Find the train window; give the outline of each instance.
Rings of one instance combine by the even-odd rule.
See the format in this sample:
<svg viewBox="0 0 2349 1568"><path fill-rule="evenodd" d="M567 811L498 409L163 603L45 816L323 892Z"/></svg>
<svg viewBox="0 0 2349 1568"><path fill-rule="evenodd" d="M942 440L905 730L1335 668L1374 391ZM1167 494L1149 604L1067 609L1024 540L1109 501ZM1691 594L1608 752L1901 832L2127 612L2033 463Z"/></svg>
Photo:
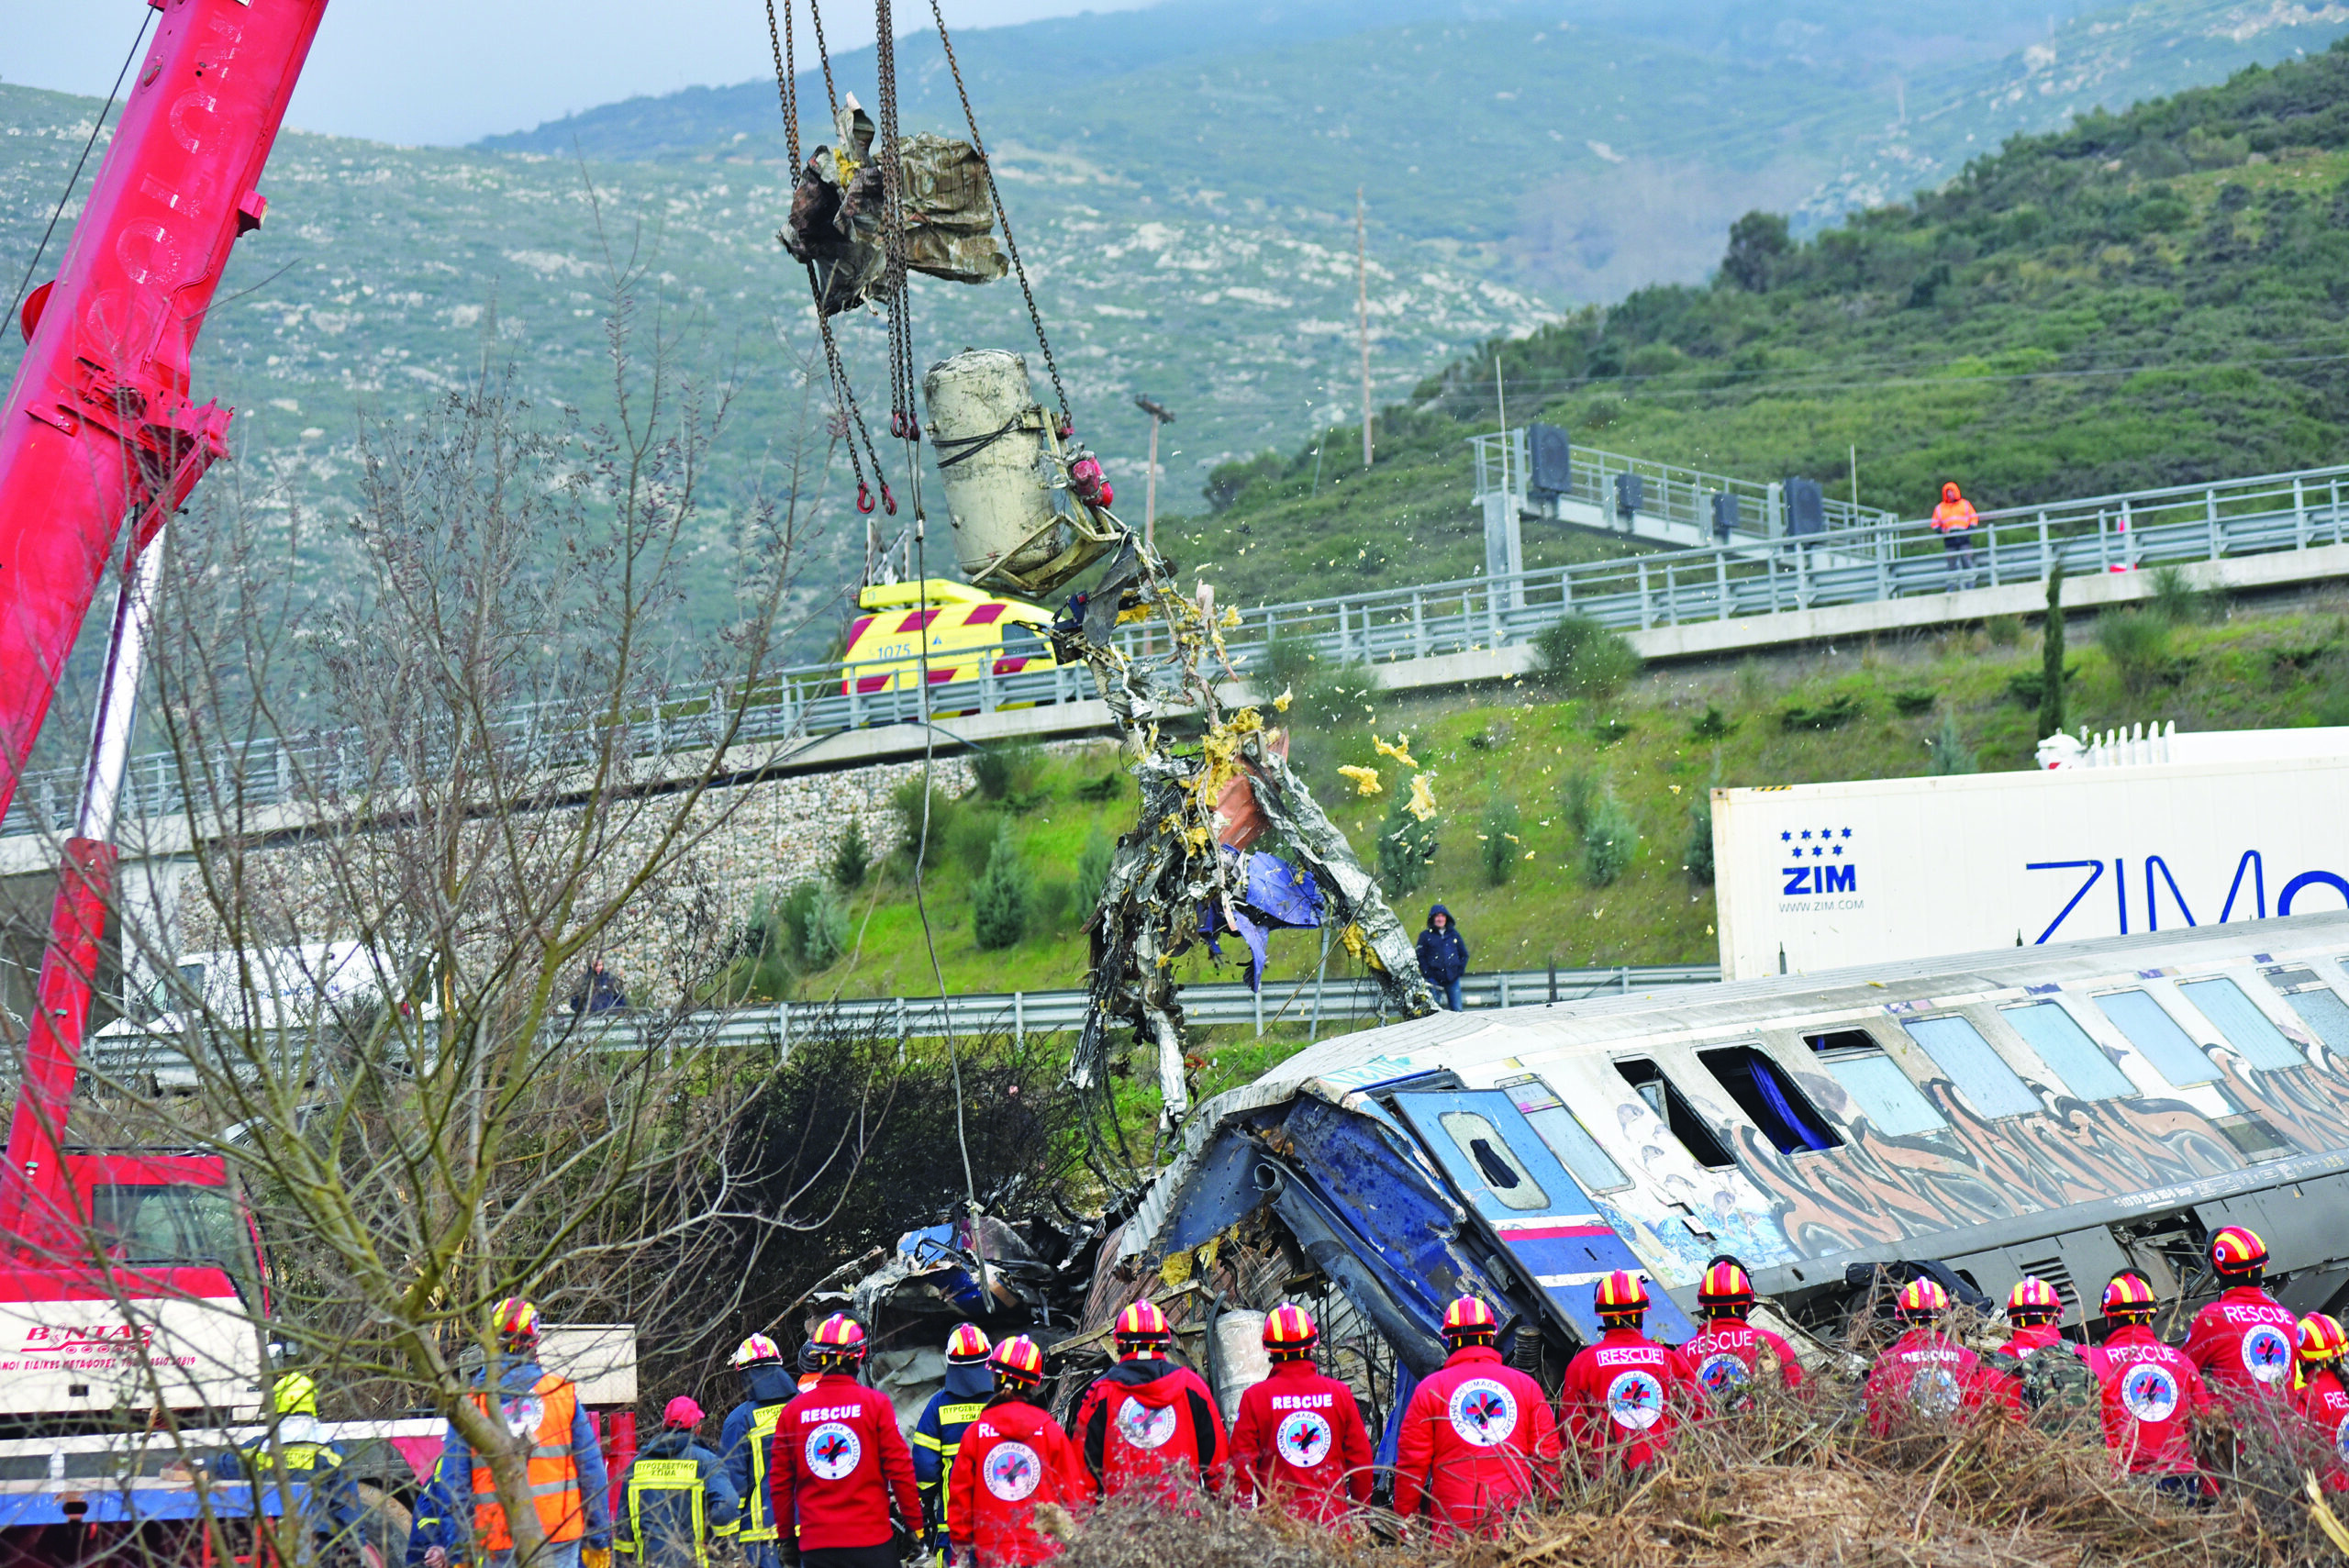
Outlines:
<svg viewBox="0 0 2349 1568"><path fill-rule="evenodd" d="M1787 1073L1770 1057L1752 1046L1738 1046L1698 1052L1699 1058L1724 1088L1782 1153L1822 1151L1841 1146L1842 1140Z"/></svg>
<svg viewBox="0 0 2349 1568"><path fill-rule="evenodd" d="M1482 1176L1491 1195L1508 1208L1521 1210L1545 1209L1551 1206L1548 1196L1492 1123L1483 1116L1468 1112L1446 1112L1439 1118L1441 1125Z"/></svg>
<svg viewBox="0 0 2349 1568"><path fill-rule="evenodd" d="M1805 1036L1807 1041L1879 1135L1893 1137L1911 1136L1943 1129L1947 1123L1867 1031L1853 1029Z"/></svg>
<svg viewBox="0 0 2349 1568"><path fill-rule="evenodd" d="M1594 1140L1581 1122L1539 1078L1528 1078L1502 1085L1510 1093L1514 1104L1544 1143L1587 1193L1605 1193L1630 1185L1630 1180L1612 1159Z"/></svg>
<svg viewBox="0 0 2349 1568"><path fill-rule="evenodd" d="M2102 995L2095 998L2099 1008L2172 1086L2184 1087L2210 1083L2218 1076L2215 1066L2162 1006L2148 994L2139 989Z"/></svg>
<svg viewBox="0 0 2349 1568"><path fill-rule="evenodd" d="M1987 1042L1970 1021L1960 1016L1909 1021L1903 1026L1983 1117L1991 1119L2042 1110L2040 1100Z"/></svg>
<svg viewBox="0 0 2349 1568"><path fill-rule="evenodd" d="M1652 1061L1635 1059L1615 1062L1618 1071L1638 1092L1699 1166L1714 1170L1732 1166L1735 1161L1712 1130Z"/></svg>
<svg viewBox="0 0 2349 1568"><path fill-rule="evenodd" d="M2042 1058L2074 1096L2083 1099L2100 1099L2135 1095L2135 1086L2101 1050L2061 1004L2047 1001L2003 1009L2003 1017Z"/></svg>
<svg viewBox="0 0 2349 1568"><path fill-rule="evenodd" d="M2325 1045L2338 1052L2349 1052L2349 1006L2330 987L2320 984L2286 993L2286 1001Z"/></svg>
<svg viewBox="0 0 2349 1568"><path fill-rule="evenodd" d="M2179 982L2179 991L2211 1022L2252 1066L2266 1071L2308 1065L2306 1057L2230 978Z"/></svg>

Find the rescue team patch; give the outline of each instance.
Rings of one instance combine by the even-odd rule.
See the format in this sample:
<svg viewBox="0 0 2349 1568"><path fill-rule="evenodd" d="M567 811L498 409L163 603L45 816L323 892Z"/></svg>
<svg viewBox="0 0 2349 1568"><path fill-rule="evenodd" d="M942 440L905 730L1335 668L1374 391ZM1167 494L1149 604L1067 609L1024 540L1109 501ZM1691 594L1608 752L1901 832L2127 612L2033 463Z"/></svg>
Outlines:
<svg viewBox="0 0 2349 1568"><path fill-rule="evenodd" d="M544 1401L536 1393L501 1400L503 1418L510 1432L517 1438L526 1437L535 1432L544 1419Z"/></svg>
<svg viewBox="0 0 2349 1568"><path fill-rule="evenodd" d="M805 1462L812 1473L826 1481L840 1481L855 1470L861 1458L861 1441L852 1428L839 1422L826 1422L817 1427L807 1437L804 1450Z"/></svg>
<svg viewBox="0 0 2349 1568"><path fill-rule="evenodd" d="M1119 1407L1116 1423L1125 1440L1134 1447L1154 1450L1163 1446L1174 1435L1179 1418L1173 1407L1154 1407L1129 1397Z"/></svg>
<svg viewBox="0 0 2349 1568"><path fill-rule="evenodd" d="M1648 1371L1631 1370L1619 1374L1609 1383L1605 1396L1609 1417L1618 1426L1631 1429L1644 1430L1653 1426L1663 1414L1664 1391L1660 1380Z"/></svg>
<svg viewBox="0 0 2349 1568"><path fill-rule="evenodd" d="M1954 1376L1946 1370L1937 1367L1928 1367L1918 1372L1910 1382L1911 1403L1921 1415L1934 1418L1947 1418L1956 1414L1962 1402L1960 1388Z"/></svg>
<svg viewBox="0 0 2349 1568"><path fill-rule="evenodd" d="M1291 1412L1282 1419L1275 1431L1275 1449L1281 1459L1297 1469L1311 1469L1319 1465L1328 1457L1334 1440L1330 1422L1312 1409Z"/></svg>
<svg viewBox="0 0 2349 1568"><path fill-rule="evenodd" d="M2152 1363L2131 1368L2122 1378L2121 1402L2131 1416L2143 1423L2159 1423L2171 1419L2179 1403L2179 1386L2167 1369Z"/></svg>
<svg viewBox="0 0 2349 1568"><path fill-rule="evenodd" d="M2242 1362L2253 1377L2262 1384L2274 1385L2281 1383L2289 1372L2295 1353L2289 1340L2278 1327L2271 1324L2259 1324L2247 1330L2241 1340Z"/></svg>
<svg viewBox="0 0 2349 1568"><path fill-rule="evenodd" d="M1515 1430L1520 1417L1515 1397L1503 1384L1488 1378L1474 1378L1461 1384L1450 1396L1447 1412L1451 1425L1459 1438L1475 1447L1492 1447L1506 1441Z"/></svg>
<svg viewBox="0 0 2349 1568"><path fill-rule="evenodd" d="M1028 1445L1018 1441L1004 1441L989 1451L982 1468L982 1478L990 1495L1004 1502L1019 1502L1033 1494L1041 1484L1043 1470L1039 1454Z"/></svg>
<svg viewBox="0 0 2349 1568"><path fill-rule="evenodd" d="M1742 1358L1731 1352L1720 1351L1705 1358L1697 1370L1698 1380L1709 1395L1718 1395L1731 1392L1743 1385L1752 1376L1751 1371Z"/></svg>

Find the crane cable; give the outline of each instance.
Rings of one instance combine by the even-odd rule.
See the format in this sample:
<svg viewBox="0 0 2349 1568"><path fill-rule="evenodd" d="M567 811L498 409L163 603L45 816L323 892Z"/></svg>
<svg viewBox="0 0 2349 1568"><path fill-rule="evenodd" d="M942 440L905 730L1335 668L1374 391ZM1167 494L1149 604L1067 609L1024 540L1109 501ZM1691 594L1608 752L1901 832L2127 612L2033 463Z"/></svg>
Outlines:
<svg viewBox="0 0 2349 1568"><path fill-rule="evenodd" d="M144 17L104 107L100 111L34 254L28 266L8 308L6 319L16 319L49 243L75 189L89 155L120 93L122 84L137 58L154 14L151 8Z"/></svg>

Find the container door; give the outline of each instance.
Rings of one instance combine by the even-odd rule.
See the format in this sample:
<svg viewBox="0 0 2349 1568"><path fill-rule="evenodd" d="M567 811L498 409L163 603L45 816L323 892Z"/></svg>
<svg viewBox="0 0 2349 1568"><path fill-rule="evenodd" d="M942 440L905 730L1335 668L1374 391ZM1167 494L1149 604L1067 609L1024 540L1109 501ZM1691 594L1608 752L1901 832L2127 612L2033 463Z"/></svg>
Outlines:
<svg viewBox="0 0 2349 1568"><path fill-rule="evenodd" d="M1553 1311L1589 1343L1603 1332L1593 1307L1593 1287L1609 1271L1643 1272L1640 1262L1517 1108L1508 1092L1497 1090L1414 1093L1394 1095L1394 1107L1431 1152L1462 1200L1525 1279L1541 1290ZM1694 1337L1695 1328L1657 1283L1650 1282L1652 1304L1645 1326L1650 1336L1675 1344Z"/></svg>

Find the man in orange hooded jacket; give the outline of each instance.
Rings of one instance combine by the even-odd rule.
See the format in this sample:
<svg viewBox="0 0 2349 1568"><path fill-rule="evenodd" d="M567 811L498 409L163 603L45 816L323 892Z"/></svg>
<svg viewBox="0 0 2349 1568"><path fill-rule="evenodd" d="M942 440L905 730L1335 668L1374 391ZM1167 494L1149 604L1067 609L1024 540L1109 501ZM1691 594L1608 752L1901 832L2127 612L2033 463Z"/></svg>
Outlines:
<svg viewBox="0 0 2349 1568"><path fill-rule="evenodd" d="M1958 484L1953 481L1943 484L1941 501L1932 513L1931 528L1944 538L1947 571L1954 575L1963 574L1964 581L1958 586L1972 586L1976 570L1973 538L1979 520L1975 506L1962 495Z"/></svg>

